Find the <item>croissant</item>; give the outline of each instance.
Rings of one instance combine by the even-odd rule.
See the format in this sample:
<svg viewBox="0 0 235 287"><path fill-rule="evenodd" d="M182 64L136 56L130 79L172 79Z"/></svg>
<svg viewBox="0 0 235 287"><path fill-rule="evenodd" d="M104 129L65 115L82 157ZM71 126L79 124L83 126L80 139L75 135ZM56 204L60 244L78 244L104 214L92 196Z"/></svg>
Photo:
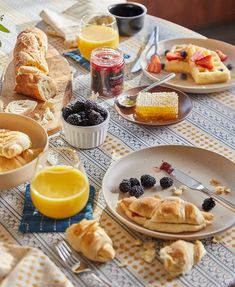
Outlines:
<svg viewBox="0 0 235 287"><path fill-rule="evenodd" d="M8 158L0 156L0 172L4 172L8 171L21 167L35 159L40 153L43 150L40 148L36 148L38 149L29 149L25 151L13 158Z"/></svg>
<svg viewBox="0 0 235 287"><path fill-rule="evenodd" d="M28 135L22 132L16 131L12 131L4 129L0 129L0 156L5 157L10 159L20 154L24 151L30 148L32 144L30 139Z"/></svg>
<svg viewBox="0 0 235 287"><path fill-rule="evenodd" d="M165 270L172 276L175 277L181 274L185 274L191 270L194 264L197 264L206 253L206 251L203 245L200 241L196 240L195 244L181 240L179 240L169 245L164 247L165 248L160 249L160 257L163 262Z"/></svg>
<svg viewBox="0 0 235 287"><path fill-rule="evenodd" d="M134 197L126 198L119 201L119 205L120 207L130 219L148 229L157 231L173 233L188 232L192 232L200 230L204 228L213 221L213 214L207 212L203 212L198 209L194 204L187 202L177 197L167 197L162 199L151 197L147 197L138 199Z"/></svg>
<svg viewBox="0 0 235 287"><path fill-rule="evenodd" d="M115 257L115 252L112 245L112 241L106 233L103 228L101 228L96 220L89 220L83 219L80 223L74 224L69 227L66 231L66 239L70 244L76 251L81 252L89 259L95 261L101 262L105 262L111 260Z"/></svg>

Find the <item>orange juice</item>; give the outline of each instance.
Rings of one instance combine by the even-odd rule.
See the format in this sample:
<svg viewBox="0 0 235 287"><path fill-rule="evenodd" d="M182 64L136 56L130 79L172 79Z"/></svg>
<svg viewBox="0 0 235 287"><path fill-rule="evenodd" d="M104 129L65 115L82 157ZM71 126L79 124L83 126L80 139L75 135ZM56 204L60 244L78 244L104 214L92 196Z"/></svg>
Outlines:
<svg viewBox="0 0 235 287"><path fill-rule="evenodd" d="M98 47L108 46L110 47L114 47L114 48L118 47L119 41L119 36L117 31L110 27L109 27L102 25L91 25L84 27L80 33L78 39L78 47L82 55L88 60L90 60L90 57L92 50Z"/></svg>
<svg viewBox="0 0 235 287"><path fill-rule="evenodd" d="M70 166L52 166L54 167L49 167L37 173L33 179L30 188L32 201L36 208L44 215L49 217L58 219L61 218L66 218L74 215L80 211L84 208L88 200L89 194L89 185L87 177L81 171Z"/></svg>

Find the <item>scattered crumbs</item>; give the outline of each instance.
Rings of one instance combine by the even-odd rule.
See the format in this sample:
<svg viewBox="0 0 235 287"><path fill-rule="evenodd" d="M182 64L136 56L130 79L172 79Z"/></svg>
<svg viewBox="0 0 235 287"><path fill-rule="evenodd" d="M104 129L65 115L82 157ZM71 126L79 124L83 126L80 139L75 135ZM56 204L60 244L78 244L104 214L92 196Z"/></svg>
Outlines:
<svg viewBox="0 0 235 287"><path fill-rule="evenodd" d="M156 253L155 249L148 249L146 250L141 253L141 257L144 261L148 263L152 263L155 258L156 254Z"/></svg>
<svg viewBox="0 0 235 287"><path fill-rule="evenodd" d="M161 169L158 167L153 167L153 171L156 172L161 172Z"/></svg>
<svg viewBox="0 0 235 287"><path fill-rule="evenodd" d="M150 249L155 249L155 242L153 241L147 240L149 241L145 241L143 244L143 248L147 250Z"/></svg>
<svg viewBox="0 0 235 287"><path fill-rule="evenodd" d="M180 187L179 185L179 189L183 190L181 191L184 192L188 190L188 187L184 185L181 185Z"/></svg>
<svg viewBox="0 0 235 287"><path fill-rule="evenodd" d="M89 100L97 101L98 96L99 98L99 93L97 92L96 94L93 90L91 93L91 97L90 95Z"/></svg>
<svg viewBox="0 0 235 287"><path fill-rule="evenodd" d="M136 239L138 240L134 240L132 243L132 246L141 246L142 245L142 241L140 239Z"/></svg>
<svg viewBox="0 0 235 287"><path fill-rule="evenodd" d="M51 109L47 107L45 110L44 116L43 117L40 123L42 125L47 125L48 123L48 122L52 121L55 117L54 118L54 113L50 110Z"/></svg>
<svg viewBox="0 0 235 287"><path fill-rule="evenodd" d="M219 243L221 240L222 239L218 236L214 236L212 239L212 243Z"/></svg>
<svg viewBox="0 0 235 287"><path fill-rule="evenodd" d="M209 183L211 184L209 185L216 186L214 187L221 185L221 183L217 180L213 178L212 178Z"/></svg>
<svg viewBox="0 0 235 287"><path fill-rule="evenodd" d="M176 196L183 195L181 194L187 190L187 187L184 185L179 186L178 188L174 186L171 188L171 190L173 194L174 195L178 195Z"/></svg>
<svg viewBox="0 0 235 287"><path fill-rule="evenodd" d="M215 193L219 195L224 194L225 194L225 195L230 193L231 191L231 189L225 186L216 186L215 189Z"/></svg>
<svg viewBox="0 0 235 287"><path fill-rule="evenodd" d="M52 110L54 109L56 104L60 102L60 100L58 99L51 98L49 99L45 102L44 103L42 106L42 108L46 110L48 108Z"/></svg>
<svg viewBox="0 0 235 287"><path fill-rule="evenodd" d="M155 197L153 198L159 198L160 200L161 196L162 195L157 194L153 196Z"/></svg>
<svg viewBox="0 0 235 287"><path fill-rule="evenodd" d="M39 113L35 113L34 116L37 121L40 120L40 116Z"/></svg>
<svg viewBox="0 0 235 287"><path fill-rule="evenodd" d="M125 262L122 262L118 264L118 267L121 268L127 267L129 265Z"/></svg>

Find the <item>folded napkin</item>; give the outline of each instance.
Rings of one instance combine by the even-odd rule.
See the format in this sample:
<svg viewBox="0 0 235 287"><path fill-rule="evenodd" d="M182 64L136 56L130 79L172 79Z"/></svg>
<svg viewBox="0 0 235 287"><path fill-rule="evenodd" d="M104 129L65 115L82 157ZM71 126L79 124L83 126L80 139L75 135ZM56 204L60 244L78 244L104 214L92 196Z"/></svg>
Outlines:
<svg viewBox="0 0 235 287"><path fill-rule="evenodd" d="M73 17L69 15L62 13L58 13L50 9L45 9L40 13L40 17L50 26L54 29L54 31L53 35L58 36L59 36L65 39L64 45L68 48L72 48L77 47L77 39L79 28L79 22Z"/></svg>
<svg viewBox="0 0 235 287"><path fill-rule="evenodd" d="M65 219L52 219L45 216L40 213L35 207L32 202L30 194L30 185L27 185L25 195L25 199L22 218L19 227L19 231L24 232L64 232L71 224L76 223L80 221L85 218L88 219L93 219L93 203L95 194L95 190L93 186L90 186L90 191L89 198L87 204L82 211L75 215L69 218Z"/></svg>
<svg viewBox="0 0 235 287"><path fill-rule="evenodd" d="M78 49L76 50L75 50L68 52L63 53L64 56L69 57L76 61L77 62L83 67L87 70L89 71L90 69L90 62L83 57ZM124 54L124 59L129 59L130 57L130 55L126 54Z"/></svg>
<svg viewBox="0 0 235 287"><path fill-rule="evenodd" d="M44 253L39 250L35 248L29 247L23 247L15 245L0 243L0 287L6 287L21 286L34 287L38 286L49 287L55 286L60 287L72 287L74 286L59 269Z"/></svg>

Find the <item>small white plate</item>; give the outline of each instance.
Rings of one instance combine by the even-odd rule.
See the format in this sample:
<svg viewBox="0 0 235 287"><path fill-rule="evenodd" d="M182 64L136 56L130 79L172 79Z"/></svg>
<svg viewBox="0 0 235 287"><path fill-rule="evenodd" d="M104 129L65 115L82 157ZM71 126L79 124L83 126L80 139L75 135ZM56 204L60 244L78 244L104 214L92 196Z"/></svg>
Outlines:
<svg viewBox="0 0 235 287"><path fill-rule="evenodd" d="M176 77L169 81L167 85L189 93L209 93L227 90L235 86L235 46L229 44L224 42L212 39L194 38L177 38L158 42L158 52L164 64L165 58L164 52L171 49L173 45L180 44L192 44L204 47L213 50L219 49L229 57L224 63L225 65L231 63L234 68L230 71L231 75L231 79L227 82L215 84L201 85L195 83L191 76L188 77L187 80L182 80L180 77L180 73L176 73ZM143 55L141 59L141 64L143 72L150 78L154 80L158 80L169 72L163 70L160 74L152 73L146 71L147 62L146 55ZM150 56L154 53L154 46L147 55Z"/></svg>
<svg viewBox="0 0 235 287"><path fill-rule="evenodd" d="M160 232L149 230L139 225L132 221L121 211L117 209L117 204L120 199L129 195L119 192L119 183L124 179L135 177L139 178L144 174L151 174L156 178L157 182L156 186L151 189L145 191L144 196L153 196L159 194L162 198L173 194L167 190L163 191L159 185L159 179L166 175L163 171L159 172L154 171L154 167L159 167L162 161L166 161L196 179L202 182L208 189L213 190L209 183L212 178L220 181L222 185L231 188L231 193L225 196L228 201L235 203L235 164L223 156L207 150L189 146L169 145L146 148L132 153L122 158L110 166L104 177L102 185L103 194L107 204L112 213L121 221L129 227L139 232L153 237L165 239L179 239L192 240L210 237L226 230L235 224L235 217L233 212L218 203L211 211L214 215L214 219L213 223L204 229L197 232L173 234ZM193 203L199 208L201 208L202 203L207 196L198 191L187 189L180 198ZM176 181L175 186L179 185Z"/></svg>

